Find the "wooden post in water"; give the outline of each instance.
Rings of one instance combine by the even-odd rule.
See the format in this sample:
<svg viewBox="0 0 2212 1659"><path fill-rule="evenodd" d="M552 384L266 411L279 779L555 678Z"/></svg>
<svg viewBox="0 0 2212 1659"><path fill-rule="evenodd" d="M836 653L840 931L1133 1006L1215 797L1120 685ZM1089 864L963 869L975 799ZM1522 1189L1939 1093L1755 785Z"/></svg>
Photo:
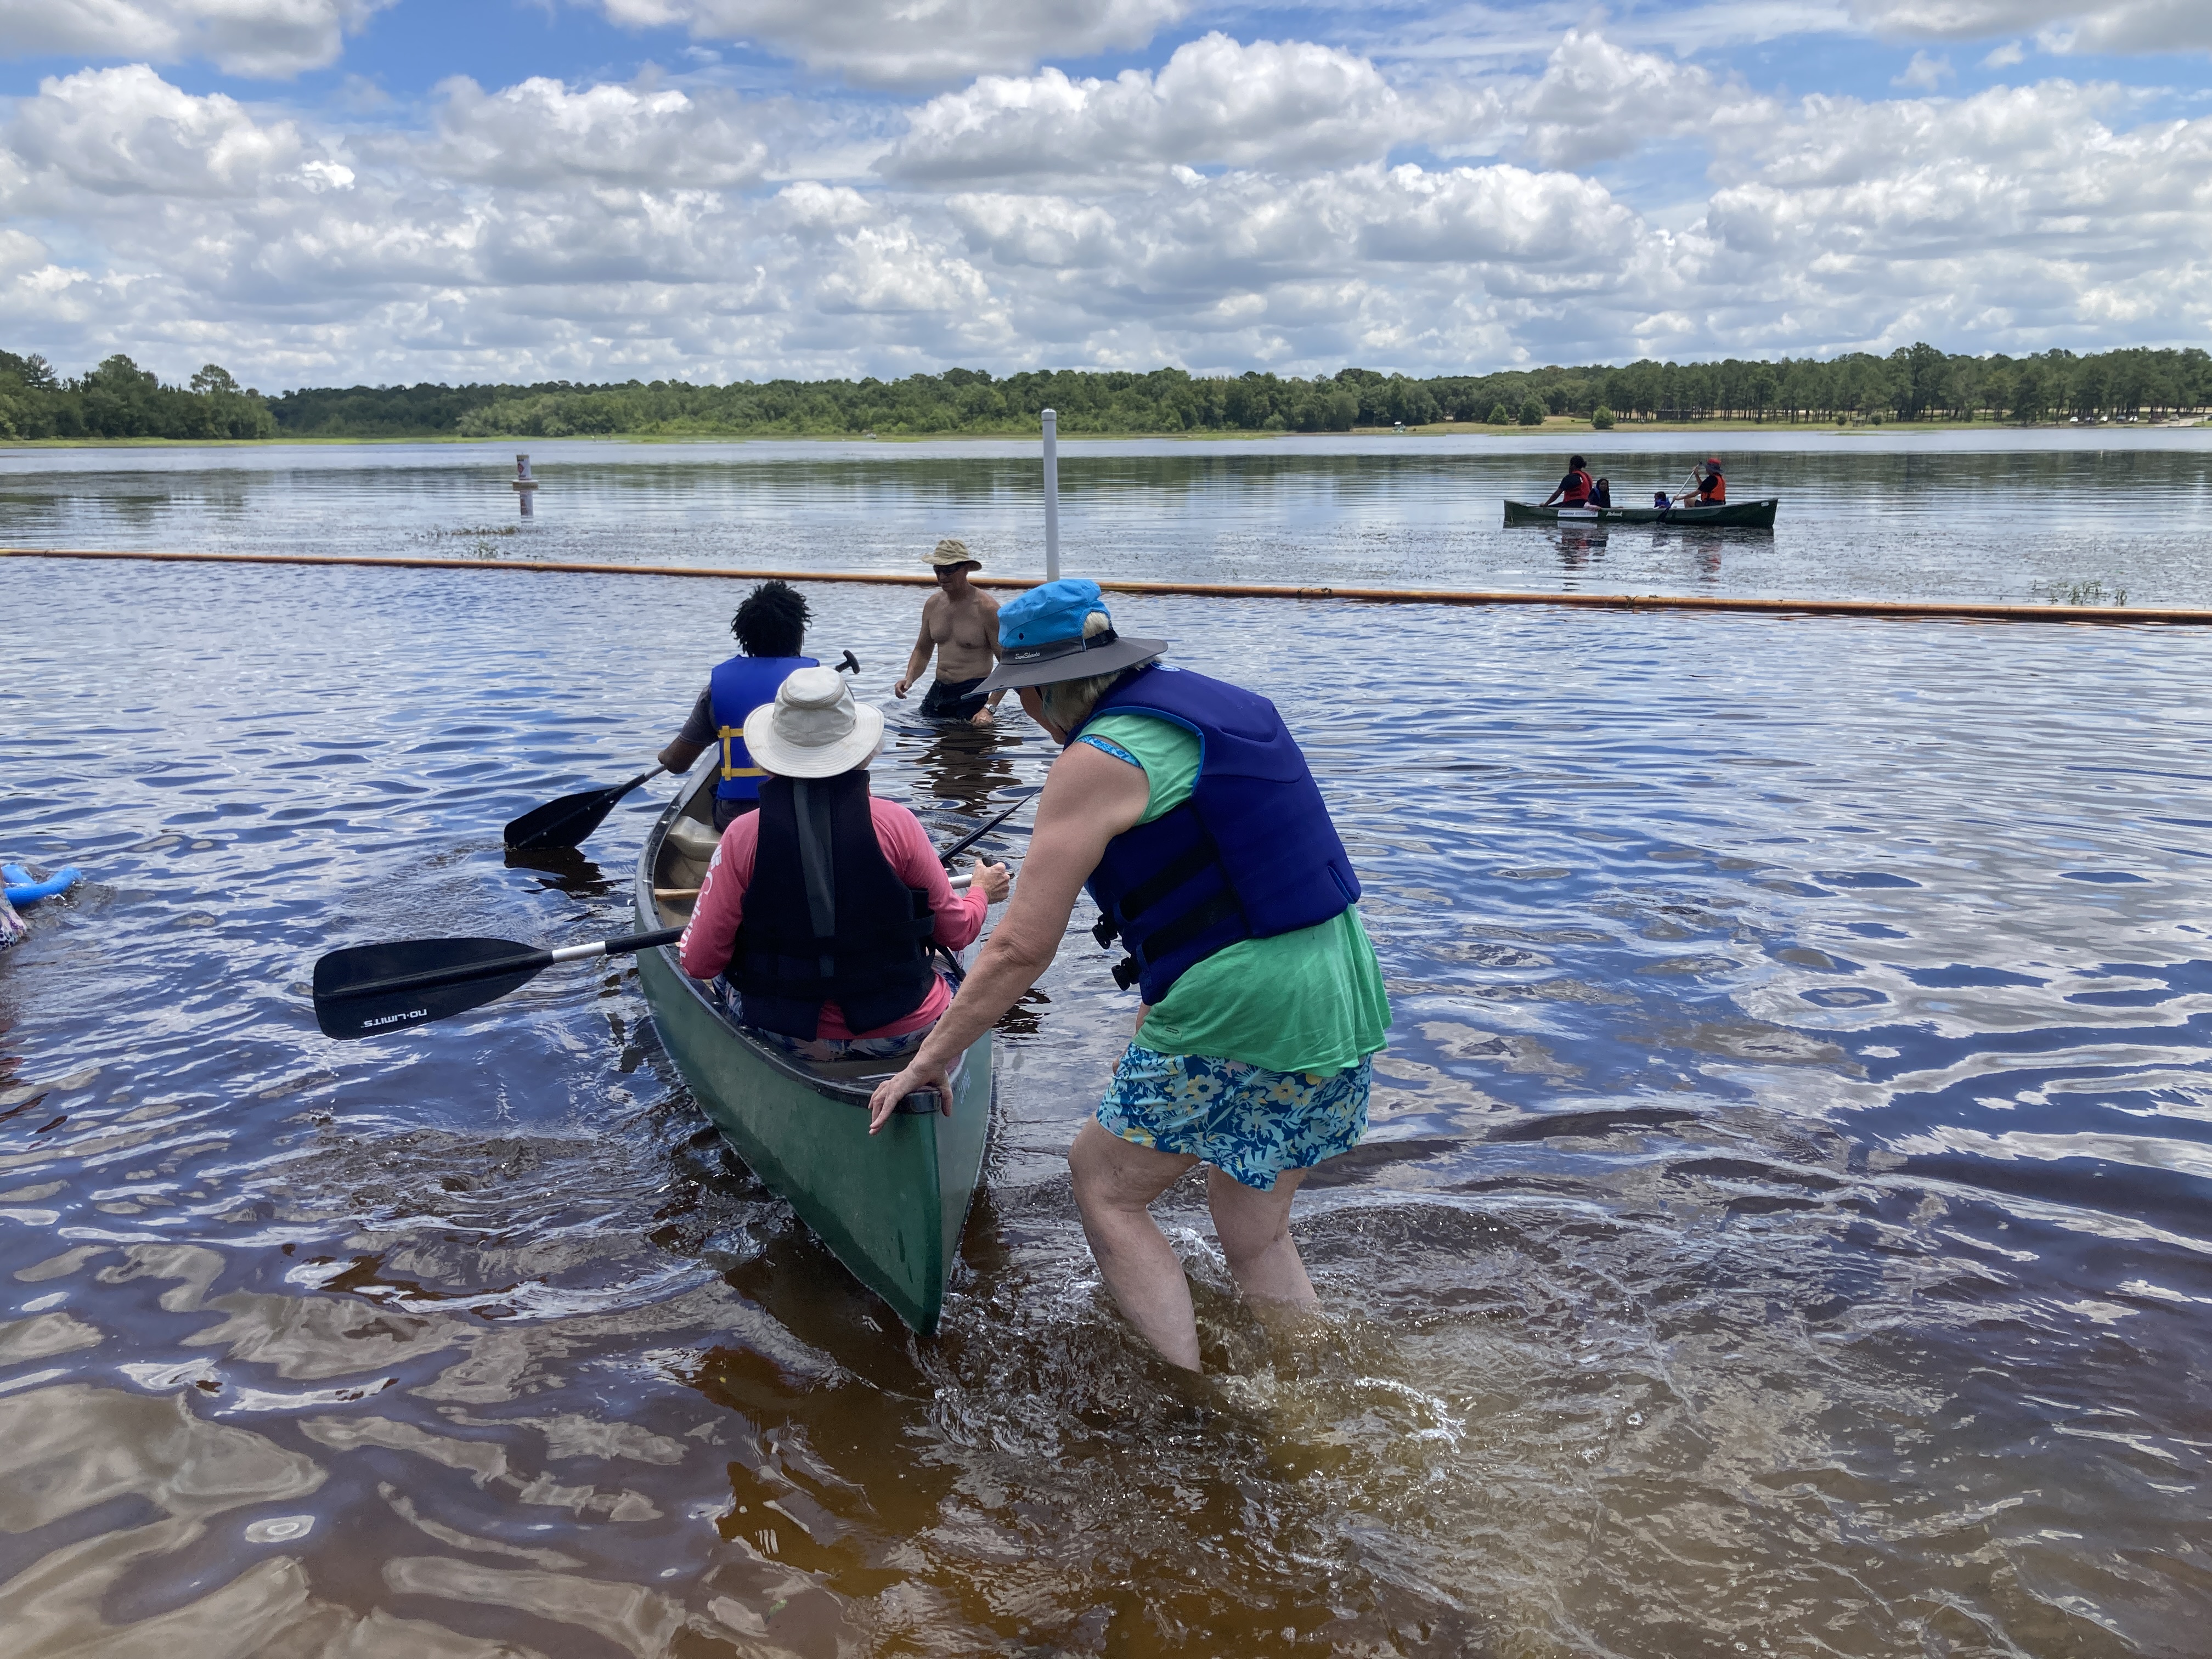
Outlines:
<svg viewBox="0 0 2212 1659"><path fill-rule="evenodd" d="M521 519L532 520L534 493L538 487L531 472L530 458L526 453L518 453L516 457L516 477L511 486L518 494Z"/></svg>
<svg viewBox="0 0 2212 1659"><path fill-rule="evenodd" d="M1042 460L1046 555L1046 580L1057 580L1060 576L1057 468L1056 411L1048 408L1042 410Z"/></svg>

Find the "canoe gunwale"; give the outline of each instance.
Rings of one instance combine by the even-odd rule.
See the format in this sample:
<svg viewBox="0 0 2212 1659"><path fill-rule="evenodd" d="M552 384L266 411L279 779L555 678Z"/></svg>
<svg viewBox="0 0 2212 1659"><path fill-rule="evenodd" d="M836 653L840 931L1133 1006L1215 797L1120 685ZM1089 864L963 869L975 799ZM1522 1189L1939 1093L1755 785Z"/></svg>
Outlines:
<svg viewBox="0 0 2212 1659"><path fill-rule="evenodd" d="M1553 524L1602 528L1618 525L1771 530L1780 498L1753 498L1714 505L1656 507L1561 508L1506 499L1503 501L1504 525Z"/></svg>

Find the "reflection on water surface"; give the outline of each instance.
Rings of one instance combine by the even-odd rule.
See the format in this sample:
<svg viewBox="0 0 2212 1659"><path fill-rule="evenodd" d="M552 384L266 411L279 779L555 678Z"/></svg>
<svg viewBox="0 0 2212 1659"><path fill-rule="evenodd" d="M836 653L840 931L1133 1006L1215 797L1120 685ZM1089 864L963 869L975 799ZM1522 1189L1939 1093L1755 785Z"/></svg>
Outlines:
<svg viewBox="0 0 2212 1659"><path fill-rule="evenodd" d="M526 804L633 771L680 722L737 592L660 580L46 566L0 709L13 739L0 852L87 868L91 883L0 963L0 1605L13 1653L773 1654L2167 1654L2191 1651L2205 1607L2207 1052L2205 645L2188 633L1129 602L1123 622L1280 701L1340 812L1398 1011L1368 1141L1300 1200L1297 1228L1330 1310L1300 1341L1270 1335L1232 1297L1194 1183L1162 1207L1195 1280L1212 1380L1176 1387L1103 1304L1059 1158L1127 1029L1083 918L1004 1052L997 1135L942 1340L917 1344L836 1267L702 1125L622 964L550 973L497 1006L387 1042L334 1046L314 1033L305 980L322 949L379 937L471 933L568 943L628 928L622 882L664 784L641 793L573 860L509 862L497 827ZM995 744L898 729L877 779L948 836L1050 758L1036 729L1010 720ZM817 641L855 648L878 702L905 655L914 595L820 588Z"/></svg>
<svg viewBox="0 0 2212 1659"><path fill-rule="evenodd" d="M2123 592L2135 605L2212 605L2212 428L2076 433L2048 430L1879 434L1780 428L1709 435L1618 433L1574 437L1298 438L1269 441L1069 441L1060 452L1064 556L1069 570L1184 580L2033 602L2061 596L2102 605ZM0 545L608 561L806 570L914 569L940 534L959 533L997 574L1039 566L1042 505L1036 446L1002 442L655 444L532 441L538 516L522 527L510 489L515 444L280 446L143 450L0 448ZM1662 526L1502 528L1502 500L1543 501L1577 446L1626 505L1670 490L1717 445L1725 453L1732 497L1782 499L1772 532Z"/></svg>

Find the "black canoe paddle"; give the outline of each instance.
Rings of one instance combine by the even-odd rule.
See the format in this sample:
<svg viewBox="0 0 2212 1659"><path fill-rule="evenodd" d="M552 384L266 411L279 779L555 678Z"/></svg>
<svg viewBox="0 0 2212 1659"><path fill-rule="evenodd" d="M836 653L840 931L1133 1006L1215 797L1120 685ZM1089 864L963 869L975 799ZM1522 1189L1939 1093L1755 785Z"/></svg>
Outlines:
<svg viewBox="0 0 2212 1659"><path fill-rule="evenodd" d="M558 963L635 952L675 943L684 930L672 927L551 950L495 938L446 938L398 941L343 948L326 953L316 962L312 990L318 1024L325 1036L341 1041L376 1036L450 1017L496 1000ZM947 863L1029 802L1040 790L1026 786L1012 805L941 855Z"/></svg>
<svg viewBox="0 0 2212 1659"><path fill-rule="evenodd" d="M506 824L502 839L507 849L535 851L575 848L595 830L623 798L666 769L658 766L623 783L609 788L580 792L562 797L538 807ZM836 672L857 675L861 665L848 648Z"/></svg>
<svg viewBox="0 0 2212 1659"><path fill-rule="evenodd" d="M665 769L658 766L621 784L611 787L569 794L539 806L506 824L503 833L504 846L510 850L574 849L598 828L622 799Z"/></svg>
<svg viewBox="0 0 2212 1659"><path fill-rule="evenodd" d="M498 938L451 938L408 940L349 947L326 953L316 963L313 982L316 1018L323 1034L336 1040L350 1040L397 1030L458 1014L501 998L554 964L631 952L674 943L684 931L674 927L549 951Z"/></svg>
<svg viewBox="0 0 2212 1659"><path fill-rule="evenodd" d="M940 854L940 861L949 867L954 860L1025 805L1041 791L1041 786L1023 786L1018 791L1018 798L1011 805Z"/></svg>

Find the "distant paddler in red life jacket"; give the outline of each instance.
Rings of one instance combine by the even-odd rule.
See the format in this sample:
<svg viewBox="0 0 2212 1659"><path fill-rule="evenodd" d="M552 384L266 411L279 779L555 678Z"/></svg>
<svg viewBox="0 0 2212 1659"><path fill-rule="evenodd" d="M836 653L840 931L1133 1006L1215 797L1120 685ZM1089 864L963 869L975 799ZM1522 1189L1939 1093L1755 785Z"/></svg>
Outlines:
<svg viewBox="0 0 2212 1659"><path fill-rule="evenodd" d="M750 755L743 737L745 721L755 709L771 702L783 680L799 668L817 666L816 659L800 654L810 613L805 597L785 582L772 580L757 586L738 608L731 625L742 653L722 662L712 672L678 737L659 753L659 763L673 774L683 775L708 747L719 744L720 750L714 819L718 831L757 806L764 773Z"/></svg>
<svg viewBox="0 0 2212 1659"><path fill-rule="evenodd" d="M1550 507L1555 502L1565 507L1582 508L1589 506L1594 486L1584 457L1578 455L1571 456L1568 471L1559 485L1540 506Z"/></svg>
<svg viewBox="0 0 2212 1659"><path fill-rule="evenodd" d="M744 724L746 749L764 771L757 805L724 830L678 948L683 969L696 979L726 974L739 999L739 1020L757 1036L793 1055L816 1060L906 1056L951 1002L951 989L927 959L927 943L960 951L980 934L988 905L1006 896L1006 868L977 860L969 892L957 896L921 823L905 806L870 795L868 768L884 742L881 711L856 702L836 670L812 666L793 672Z"/></svg>
<svg viewBox="0 0 2212 1659"><path fill-rule="evenodd" d="M1726 487L1718 458L1708 458L1695 469L1693 504L1705 506L1723 505L1726 500Z"/></svg>
<svg viewBox="0 0 2212 1659"><path fill-rule="evenodd" d="M1069 1152L1074 1198L1104 1281L1127 1319L1173 1364L1196 1370L1200 1350L1188 1281L1146 1206L1196 1164L1206 1164L1208 1202L1226 1259L1246 1297L1264 1310L1297 1315L1317 1301L1286 1224L1293 1194L1310 1168L1357 1145L1365 1127L1371 1055L1385 1046L1391 1016L1381 972L1355 905L1361 890L1309 766L1270 701L1231 684L1158 663L1165 642L1119 635L1095 581L1062 579L1010 599L1000 611L1000 663L985 684L1018 688L1024 709L1065 747L1050 770L1012 902L945 1016L900 1074L875 1091L871 1126L880 1127L903 1096L926 1085L949 1089L948 1068L1054 961L1079 894L1087 890L1101 915L1095 936L1127 952L1113 976L1140 994L1136 1029L1093 1120L1084 1123Z"/></svg>

